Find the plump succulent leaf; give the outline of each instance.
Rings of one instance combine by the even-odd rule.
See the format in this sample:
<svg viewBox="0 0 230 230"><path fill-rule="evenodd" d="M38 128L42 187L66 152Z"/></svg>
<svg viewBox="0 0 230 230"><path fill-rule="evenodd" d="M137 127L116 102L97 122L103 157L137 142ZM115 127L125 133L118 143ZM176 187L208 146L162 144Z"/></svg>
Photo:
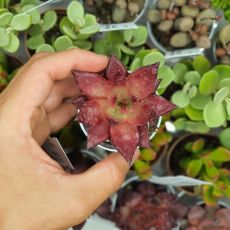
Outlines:
<svg viewBox="0 0 230 230"><path fill-rule="evenodd" d="M140 155L142 160L143 159L145 161L153 161L156 157L157 155L155 151L154 151L150 148L144 148L140 150Z"/></svg>
<svg viewBox="0 0 230 230"><path fill-rule="evenodd" d="M220 140L223 146L229 149L230 149L230 128L227 128L221 131L219 136L220 138Z"/></svg>
<svg viewBox="0 0 230 230"><path fill-rule="evenodd" d="M10 40L8 45L4 47L5 50L11 53L13 53L17 51L19 47L20 43L18 37L12 32L9 33Z"/></svg>
<svg viewBox="0 0 230 230"><path fill-rule="evenodd" d="M55 51L53 47L51 45L47 44L43 43L45 44L41 44L36 50L36 53L43 52L54 52Z"/></svg>
<svg viewBox="0 0 230 230"><path fill-rule="evenodd" d="M171 68L165 65L161 66L160 65L158 72L158 79L161 80L159 87L159 89L164 88L166 88L171 84L175 77L174 73Z"/></svg>
<svg viewBox="0 0 230 230"><path fill-rule="evenodd" d="M212 68L217 71L220 78L222 80L226 78L229 78L230 66L221 64L217 65Z"/></svg>
<svg viewBox="0 0 230 230"><path fill-rule="evenodd" d="M0 15L0 25L1 27L5 27L10 24L11 21L13 17L13 14L10 12L5 12L1 14Z"/></svg>
<svg viewBox="0 0 230 230"><path fill-rule="evenodd" d="M200 138L198 139L192 143L191 150L194 154L197 154L202 153L203 150L205 145L205 140L202 138Z"/></svg>
<svg viewBox="0 0 230 230"><path fill-rule="evenodd" d="M4 28L0 28L0 47L4 47L9 45L10 41L10 37L9 32L8 34Z"/></svg>
<svg viewBox="0 0 230 230"><path fill-rule="evenodd" d="M188 106L185 108L185 112L189 118L193 121L201 121L205 120L203 118L203 111L199 110L197 110L191 107L192 106Z"/></svg>
<svg viewBox="0 0 230 230"><path fill-rule="evenodd" d="M218 147L218 148L214 150L210 153L208 155L206 158L207 159L218 162L229 162L230 160L230 150L227 149L223 147Z"/></svg>
<svg viewBox="0 0 230 230"><path fill-rule="evenodd" d="M220 89L219 89L216 93L214 97L214 102L218 103L222 103L229 94L229 89L228 87L224 87Z"/></svg>
<svg viewBox="0 0 230 230"><path fill-rule="evenodd" d="M31 15L25 14L20 14L13 16L13 17L11 21L10 25L14 30L19 31L23 31L27 29L31 26L32 21L31 20Z"/></svg>
<svg viewBox="0 0 230 230"><path fill-rule="evenodd" d="M70 21L75 25L83 26L85 22L84 17L84 9L82 5L82 4L77 1L73 1L68 5L67 10L67 15Z"/></svg>
<svg viewBox="0 0 230 230"><path fill-rule="evenodd" d="M186 174L191 177L196 178L200 171L203 165L203 163L202 159L195 159L191 161L190 161L187 167Z"/></svg>
<svg viewBox="0 0 230 230"><path fill-rule="evenodd" d="M35 50L40 46L45 43L45 40L42 34L38 34L40 35L33 36L29 38L26 42L27 47L32 50Z"/></svg>
<svg viewBox="0 0 230 230"><path fill-rule="evenodd" d="M211 64L210 62L206 57L199 55L200 56L196 56L193 61L192 64L195 71L199 72L201 76L207 72L211 69Z"/></svg>
<svg viewBox="0 0 230 230"><path fill-rule="evenodd" d="M160 67L164 65L165 61L165 58L163 54L159 52L154 52L156 51L152 52L146 55L143 59L143 65L145 66L153 64L157 62L161 63L160 64Z"/></svg>
<svg viewBox="0 0 230 230"><path fill-rule="evenodd" d="M194 109L201 110L203 110L206 105L210 102L211 102L212 98L210 95L204 95L200 93L199 94L199 90L196 95L192 98L191 97L190 104Z"/></svg>
<svg viewBox="0 0 230 230"><path fill-rule="evenodd" d="M63 17L60 22L59 27L60 31L65 35L69 36L71 39L76 40L78 37L76 33L75 32L75 28L73 24L72 24L68 18L69 17Z"/></svg>
<svg viewBox="0 0 230 230"><path fill-rule="evenodd" d="M50 11L46 11L43 17L43 20L41 25L43 30L44 31L48 31L54 27L56 25L57 21L57 13L53 10L48 10Z"/></svg>
<svg viewBox="0 0 230 230"><path fill-rule="evenodd" d="M72 40L67 36L65 35L63 36L61 36L57 38L54 42L54 47L56 51L62 51L67 50L73 46Z"/></svg>
<svg viewBox="0 0 230 230"><path fill-rule="evenodd" d="M41 18L41 15L38 9L34 9L36 6L32 4L27 4L26 6L25 4L19 12L21 13L28 12L27 14L31 16L31 24L33 24L34 25L39 23ZM31 10L32 9L34 10Z"/></svg>
<svg viewBox="0 0 230 230"><path fill-rule="evenodd" d="M175 92L172 96L171 100L173 103L181 108L184 108L188 106L190 101L190 99L188 95L188 94L181 90L179 90Z"/></svg>
<svg viewBox="0 0 230 230"><path fill-rule="evenodd" d="M176 63L173 67L173 69L172 69L174 73L175 76L174 81L175 83L183 85L181 84L183 84L185 80L184 79L185 76L188 71L188 70L187 66L183 63Z"/></svg>
<svg viewBox="0 0 230 230"><path fill-rule="evenodd" d="M186 73L184 77L185 82L191 82L192 85L199 85L200 79L201 81L201 77L199 73L200 72L194 71L190 71Z"/></svg>

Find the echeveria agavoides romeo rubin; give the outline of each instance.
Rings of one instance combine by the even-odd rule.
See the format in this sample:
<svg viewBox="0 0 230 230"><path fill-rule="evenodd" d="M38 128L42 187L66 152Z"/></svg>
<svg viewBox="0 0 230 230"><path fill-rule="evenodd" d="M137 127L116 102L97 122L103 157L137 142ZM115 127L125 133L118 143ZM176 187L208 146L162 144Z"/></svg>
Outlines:
<svg viewBox="0 0 230 230"><path fill-rule="evenodd" d="M108 65L103 73L95 73L73 70L73 74L77 84L81 91L82 95L76 98L72 101L79 111L77 117L78 121L84 124L88 131L88 140L87 147L90 148L108 139L113 145L123 156L126 160L130 163L137 146L144 147L149 147L148 123L156 121L158 117L166 113L175 108L175 106L161 96L156 95L156 90L160 82L157 78L157 74L159 63L143 67L129 74L123 65L116 58L112 56L109 61Z"/></svg>

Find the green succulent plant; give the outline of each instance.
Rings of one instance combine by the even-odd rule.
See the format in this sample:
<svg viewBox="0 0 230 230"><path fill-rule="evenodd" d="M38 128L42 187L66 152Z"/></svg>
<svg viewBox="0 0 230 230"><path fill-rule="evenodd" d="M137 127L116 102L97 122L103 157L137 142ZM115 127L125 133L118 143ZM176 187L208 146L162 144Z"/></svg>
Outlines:
<svg viewBox="0 0 230 230"><path fill-rule="evenodd" d="M225 18L226 18L226 20L230 21L230 1L228 0L211 0L211 3L213 7L219 10L223 10Z"/></svg>
<svg viewBox="0 0 230 230"><path fill-rule="evenodd" d="M198 56L192 60L188 60L184 62L177 63L173 68L175 76L174 83L176 83L179 89L172 94L171 101L178 106L179 109L173 113L177 118L174 124L178 130L185 130L195 132L205 133L209 131L209 128L215 128L227 125L227 122L230 118L230 78L229 74L230 68L228 65L217 65L211 68L211 63L203 56Z"/></svg>
<svg viewBox="0 0 230 230"><path fill-rule="evenodd" d="M18 37L20 32L29 29L31 25L36 23L39 18L38 18L40 15L38 11L36 10L30 12L26 12L35 7L35 5L31 4L31 1L27 1L28 4L24 4L27 2L23 1L22 1L17 4L13 6L10 7L12 8L0 8L0 48L8 52L13 53L17 51L19 47L20 42ZM8 7L9 1L5 1L1 6L6 7Z"/></svg>
<svg viewBox="0 0 230 230"><path fill-rule="evenodd" d="M76 1L71 1L68 6L66 12L59 11L49 10L44 13L36 24L32 26L28 32L27 46L30 50L34 50L35 52L50 51L61 51L76 47L88 50L92 48L91 36L99 31L99 25L96 21L96 16L89 14L85 14L82 4Z"/></svg>
<svg viewBox="0 0 230 230"><path fill-rule="evenodd" d="M189 142L184 146L185 150L185 157L180 160L180 166L186 174L187 176L207 181L212 183L212 185L204 185L200 188L197 188L195 191L201 194L206 204L211 205L216 205L219 198L225 197L230 198L230 182L229 178L230 172L224 165L230 162L230 150L221 146L209 148L210 144L203 138L201 137L192 142Z"/></svg>

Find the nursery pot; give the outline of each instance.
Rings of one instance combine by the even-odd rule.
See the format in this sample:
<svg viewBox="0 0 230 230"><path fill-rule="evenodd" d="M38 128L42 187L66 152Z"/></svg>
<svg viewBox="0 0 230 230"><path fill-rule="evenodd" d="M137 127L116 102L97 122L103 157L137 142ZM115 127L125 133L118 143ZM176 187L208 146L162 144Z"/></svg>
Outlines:
<svg viewBox="0 0 230 230"><path fill-rule="evenodd" d="M202 55L203 55L205 49L194 46L188 45L190 47L180 48L173 48L170 50L161 43L155 35L153 29L153 24L148 21L147 20L146 24L148 31L150 41L153 45L155 47L161 51L162 52L166 54L166 59L175 59L175 58L179 59L191 56ZM209 29L209 33L208 36L210 40L211 40L215 32L216 27L218 26L217 22L214 21ZM152 4L152 8L155 8L157 3L157 0L154 0ZM156 26L157 28L157 23Z"/></svg>
<svg viewBox="0 0 230 230"><path fill-rule="evenodd" d="M216 135L210 134L184 134L184 135L180 137L170 146L166 156L166 163L165 161L166 166L166 170L167 174L176 176L178 175L182 175L184 174L186 176L179 164L180 164L180 160L185 156L186 152L184 148L185 144L189 142L193 142L199 138L204 138L209 143L209 147L218 147L220 144L218 139ZM193 191L193 187L178 187L179 190L183 193L187 193L187 194L192 196L196 196L195 192Z"/></svg>
<svg viewBox="0 0 230 230"><path fill-rule="evenodd" d="M107 140L102 143L98 145L97 146L105 150L112 152L116 151L116 149L111 143L109 140ZM150 140L156 135L157 131L160 126L162 118L162 116L160 116L157 121L157 123L154 131L149 133L149 138ZM83 124L81 123L80 122L80 126L85 135L88 136L87 130Z"/></svg>

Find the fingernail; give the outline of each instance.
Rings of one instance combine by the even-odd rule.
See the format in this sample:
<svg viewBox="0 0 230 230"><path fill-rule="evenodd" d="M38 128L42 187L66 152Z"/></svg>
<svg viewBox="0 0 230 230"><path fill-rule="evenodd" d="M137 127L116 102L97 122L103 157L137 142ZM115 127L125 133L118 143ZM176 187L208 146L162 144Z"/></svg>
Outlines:
<svg viewBox="0 0 230 230"><path fill-rule="evenodd" d="M140 154L140 150L138 149L137 149L134 154L133 157L131 165L132 166L135 161L139 158Z"/></svg>

